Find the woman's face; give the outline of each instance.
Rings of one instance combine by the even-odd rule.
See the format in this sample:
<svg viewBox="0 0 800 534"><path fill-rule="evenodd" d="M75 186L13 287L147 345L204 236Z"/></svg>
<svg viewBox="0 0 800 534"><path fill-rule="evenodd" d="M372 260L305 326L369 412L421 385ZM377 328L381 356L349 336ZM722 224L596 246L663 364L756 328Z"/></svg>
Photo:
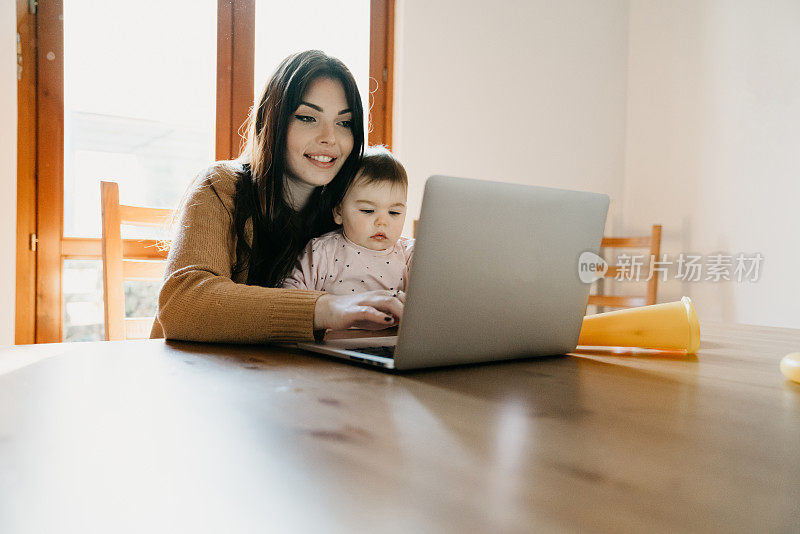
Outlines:
<svg viewBox="0 0 800 534"><path fill-rule="evenodd" d="M307 89L298 108L290 118L287 134L286 149L286 166L288 177L310 186L323 186L331 182L343 165L353 148L352 113L349 108L343 86L338 80L327 78L317 78Z"/></svg>

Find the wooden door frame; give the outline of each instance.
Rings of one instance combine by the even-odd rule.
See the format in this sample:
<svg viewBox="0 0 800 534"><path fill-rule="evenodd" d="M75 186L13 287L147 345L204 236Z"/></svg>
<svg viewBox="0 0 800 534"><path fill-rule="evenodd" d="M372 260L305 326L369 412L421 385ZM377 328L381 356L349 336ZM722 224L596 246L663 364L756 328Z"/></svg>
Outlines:
<svg viewBox="0 0 800 534"><path fill-rule="evenodd" d="M33 343L35 339L36 275L36 244L34 240L36 235L36 68L36 16L28 0L17 0L17 32L19 37L18 104L17 153L17 197L15 319L15 343Z"/></svg>
<svg viewBox="0 0 800 534"><path fill-rule="evenodd" d="M62 266L65 258L101 258L100 238L63 238L64 111L63 106L63 0L34 3L17 0L18 30L20 35L23 65L22 77L18 85L18 160L16 314L15 340L16 344L60 342L62 338ZM241 130L254 99L255 0L218 0L215 153L217 159L232 159L239 155L242 139ZM371 0L370 37L370 78L384 81L370 97L373 111L368 143L391 145L394 26L394 0ZM136 241L126 240L125 247L137 248Z"/></svg>

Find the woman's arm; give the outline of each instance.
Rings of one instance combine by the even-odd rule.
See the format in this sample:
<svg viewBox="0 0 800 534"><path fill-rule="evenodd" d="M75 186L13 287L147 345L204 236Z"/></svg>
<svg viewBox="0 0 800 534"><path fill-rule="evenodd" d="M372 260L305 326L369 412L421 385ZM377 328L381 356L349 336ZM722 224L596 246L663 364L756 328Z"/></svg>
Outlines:
<svg viewBox="0 0 800 534"><path fill-rule="evenodd" d="M231 269L235 259L235 239L232 229L233 196L235 191L236 169L233 163L217 163L199 178L190 193L180 217L176 234L171 245L164 282L160 291L154 338L161 332L166 338L197 341L252 343L285 340L313 340L315 304L323 292L251 286L233 281Z"/></svg>

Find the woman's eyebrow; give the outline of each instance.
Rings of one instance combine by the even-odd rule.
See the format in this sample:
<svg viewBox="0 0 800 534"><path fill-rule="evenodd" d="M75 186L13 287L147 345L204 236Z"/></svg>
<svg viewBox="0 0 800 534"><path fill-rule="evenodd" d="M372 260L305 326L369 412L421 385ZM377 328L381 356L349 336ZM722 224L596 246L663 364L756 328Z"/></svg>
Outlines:
<svg viewBox="0 0 800 534"><path fill-rule="evenodd" d="M299 105L304 105L309 107L319 112L324 112L323 108L314 104L305 101L301 101ZM337 115L341 115L352 112L351 108L347 108L342 110Z"/></svg>

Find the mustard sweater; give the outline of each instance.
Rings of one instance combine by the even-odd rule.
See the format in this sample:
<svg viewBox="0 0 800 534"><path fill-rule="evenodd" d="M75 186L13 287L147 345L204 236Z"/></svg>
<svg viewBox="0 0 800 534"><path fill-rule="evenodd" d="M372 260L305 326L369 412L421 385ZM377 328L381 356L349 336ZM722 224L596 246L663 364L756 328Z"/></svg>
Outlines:
<svg viewBox="0 0 800 534"><path fill-rule="evenodd" d="M275 341L310 341L314 339L313 322L316 301L324 292L292 289L268 288L246 285L247 271L233 275L232 268L236 261L236 238L233 226L233 200L237 175L242 166L236 161L217 162L202 173L195 181L182 208L168 256L166 270L158 301L158 308L150 337L209 342L256 343ZM252 225L246 229L247 238L252 242Z"/></svg>

